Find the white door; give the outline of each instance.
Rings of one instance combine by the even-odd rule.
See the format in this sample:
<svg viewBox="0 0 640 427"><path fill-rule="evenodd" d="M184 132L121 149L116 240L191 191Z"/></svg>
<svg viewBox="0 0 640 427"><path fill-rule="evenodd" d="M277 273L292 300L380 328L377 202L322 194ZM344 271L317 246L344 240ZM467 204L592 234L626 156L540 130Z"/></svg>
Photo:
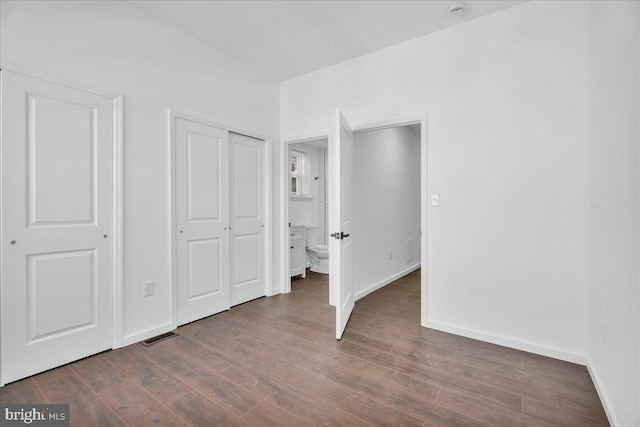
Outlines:
<svg viewBox="0 0 640 427"><path fill-rule="evenodd" d="M229 201L228 182L228 131L186 119L175 118L175 157L176 249L176 294L177 324L181 325L229 309L229 230L228 205Z"/></svg>
<svg viewBox="0 0 640 427"><path fill-rule="evenodd" d="M266 292L265 272L264 207L265 202L264 189L265 182L264 161L264 141L230 132L231 198L230 214L231 218L231 273L231 306L264 296Z"/></svg>
<svg viewBox="0 0 640 427"><path fill-rule="evenodd" d="M1 185L2 258L1 263L2 305L2 381L6 383L112 348L113 339L113 156L114 144L112 99L2 70L1 75L2 100Z"/></svg>
<svg viewBox="0 0 640 427"><path fill-rule="evenodd" d="M333 231L332 235L330 253L333 260L335 274L329 276L337 299L336 310L336 339L341 338L354 306L353 279L353 249L351 232L352 226L352 181L353 159L353 135L350 126L339 109L337 109L334 136L330 147L334 164L334 174L332 182L332 206L333 224L339 228Z"/></svg>

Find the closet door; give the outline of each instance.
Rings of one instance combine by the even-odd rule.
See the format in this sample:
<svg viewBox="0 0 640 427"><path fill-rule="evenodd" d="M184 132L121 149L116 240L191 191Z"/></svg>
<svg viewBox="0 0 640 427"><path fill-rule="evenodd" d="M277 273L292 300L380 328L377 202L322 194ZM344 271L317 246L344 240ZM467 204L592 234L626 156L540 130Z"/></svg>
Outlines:
<svg viewBox="0 0 640 427"><path fill-rule="evenodd" d="M175 160L176 246L176 296L177 324L180 325L229 309L229 238L228 223L229 190L228 169L229 147L228 131L204 124L180 118L175 118Z"/></svg>
<svg viewBox="0 0 640 427"><path fill-rule="evenodd" d="M231 250L232 256L231 305L237 305L266 295L265 282L265 250L264 229L265 203L264 188L265 184L264 153L265 141L234 133L230 133L231 197L230 211L231 221Z"/></svg>
<svg viewBox="0 0 640 427"><path fill-rule="evenodd" d="M1 269L2 297L1 302L2 324L1 342L2 381L6 383L112 348L113 339L113 195L114 124L113 99L3 70L0 74L2 95L1 182Z"/></svg>

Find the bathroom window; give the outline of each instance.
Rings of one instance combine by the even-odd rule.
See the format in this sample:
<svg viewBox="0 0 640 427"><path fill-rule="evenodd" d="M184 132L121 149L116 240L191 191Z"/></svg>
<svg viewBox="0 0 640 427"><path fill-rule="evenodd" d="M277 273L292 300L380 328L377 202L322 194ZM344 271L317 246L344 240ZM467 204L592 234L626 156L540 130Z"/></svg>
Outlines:
<svg viewBox="0 0 640 427"><path fill-rule="evenodd" d="M300 196L304 195L303 190L303 176L304 154L300 152L296 151L292 151L290 159L291 173L291 180L290 191L292 196Z"/></svg>

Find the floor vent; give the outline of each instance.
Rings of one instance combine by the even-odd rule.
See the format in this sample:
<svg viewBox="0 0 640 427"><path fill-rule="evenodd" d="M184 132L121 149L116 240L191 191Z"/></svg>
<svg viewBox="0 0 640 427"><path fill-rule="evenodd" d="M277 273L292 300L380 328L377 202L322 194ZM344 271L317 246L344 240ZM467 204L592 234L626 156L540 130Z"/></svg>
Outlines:
<svg viewBox="0 0 640 427"><path fill-rule="evenodd" d="M143 341L140 343L146 346L150 346L157 343L161 341L180 335L174 332L168 332L163 334L162 334Z"/></svg>

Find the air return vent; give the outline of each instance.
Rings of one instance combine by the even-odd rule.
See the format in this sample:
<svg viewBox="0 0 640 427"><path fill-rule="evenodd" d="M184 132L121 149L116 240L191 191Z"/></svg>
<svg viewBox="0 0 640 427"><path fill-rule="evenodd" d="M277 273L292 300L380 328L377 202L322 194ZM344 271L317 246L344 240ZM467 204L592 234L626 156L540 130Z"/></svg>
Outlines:
<svg viewBox="0 0 640 427"><path fill-rule="evenodd" d="M165 340L179 335L179 334L172 332L168 332L151 338L141 342L144 346L150 346L157 343Z"/></svg>

